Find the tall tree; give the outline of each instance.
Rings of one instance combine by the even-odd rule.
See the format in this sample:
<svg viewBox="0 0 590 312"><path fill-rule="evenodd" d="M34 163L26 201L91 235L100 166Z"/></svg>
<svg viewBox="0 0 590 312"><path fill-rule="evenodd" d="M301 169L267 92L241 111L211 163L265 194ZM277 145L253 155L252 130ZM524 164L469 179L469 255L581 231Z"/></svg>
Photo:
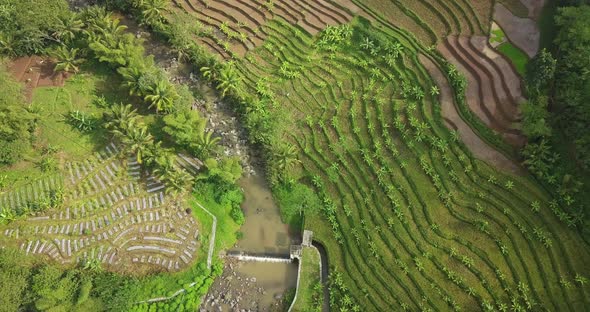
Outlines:
<svg viewBox="0 0 590 312"><path fill-rule="evenodd" d="M81 32L84 25L82 21L74 14L69 15L65 16L59 18L59 22L57 26L52 35L54 38L66 44L72 42L75 38L77 34Z"/></svg>
<svg viewBox="0 0 590 312"><path fill-rule="evenodd" d="M150 148L150 146L154 144L154 138L149 132L145 125L135 124L137 125L132 126L125 135L121 137L121 142L125 147L128 152L135 155L138 163L143 163L143 157Z"/></svg>
<svg viewBox="0 0 590 312"><path fill-rule="evenodd" d="M235 94L239 92L240 88L241 80L234 67L233 64L229 63L224 66L221 70L218 78L218 82L217 89L221 91L223 97L229 94Z"/></svg>
<svg viewBox="0 0 590 312"><path fill-rule="evenodd" d="M122 86L128 89L129 94L132 95L143 96L143 89L141 83L142 78L144 73L144 69L138 66L129 66L123 67L118 68L118 72L123 78Z"/></svg>
<svg viewBox="0 0 590 312"><path fill-rule="evenodd" d="M75 48L68 48L64 46L59 46L53 54L57 59L57 61L54 70L55 72L72 73L77 73L79 70L79 66L84 60L78 57L79 49Z"/></svg>
<svg viewBox="0 0 590 312"><path fill-rule="evenodd" d="M163 13L166 9L168 4L168 0L141 0L142 4L140 4L139 8L141 12L142 20L142 24L151 25L161 22L163 18Z"/></svg>
<svg viewBox="0 0 590 312"><path fill-rule="evenodd" d="M129 127L136 124L137 116L138 118L137 111L129 104L118 104L113 106L103 114L105 122L104 127L108 130L112 132L118 131L124 134L129 131Z"/></svg>
<svg viewBox="0 0 590 312"><path fill-rule="evenodd" d="M172 84L166 80L163 79L156 82L153 86L149 87L144 98L150 102L149 108L155 108L157 112L171 112L174 106L174 102L178 97L178 95Z"/></svg>

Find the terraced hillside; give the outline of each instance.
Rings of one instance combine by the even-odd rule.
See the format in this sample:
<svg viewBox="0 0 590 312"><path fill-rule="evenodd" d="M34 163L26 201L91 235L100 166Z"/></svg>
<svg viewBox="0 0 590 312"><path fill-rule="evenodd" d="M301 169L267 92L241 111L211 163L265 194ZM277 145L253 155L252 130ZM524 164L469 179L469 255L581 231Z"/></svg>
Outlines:
<svg viewBox="0 0 590 312"><path fill-rule="evenodd" d="M487 38L493 2L488 0L386 1L350 1L320 0L358 18L345 25L325 27L321 32L303 27L300 20L293 20L277 10L260 25L261 41L246 48L227 47L222 55L238 72L246 94L257 95L251 109L281 115L281 134L296 148L301 162L292 173L294 179L314 187L323 200L322 217L306 217L305 223L327 247L329 260L338 275L331 305L333 310L372 311L584 311L590 304L587 281L589 275L590 251L576 229L576 220L552 198L550 192L539 185L505 154L510 145L519 147L525 142L519 131L520 114L518 106L523 99L519 78L511 64L488 44ZM291 1L305 4L313 1Z"/></svg>
<svg viewBox="0 0 590 312"><path fill-rule="evenodd" d="M172 0L175 6L196 19L197 40L212 51L223 58L227 58L233 55L244 56L246 52L261 44L268 35L264 29L266 21L278 16L283 18L293 25L297 25L310 34L315 34L322 30L326 25L336 25L346 23L352 19L352 15L338 5L326 0L309 2L303 1L282 0L276 1L252 0L240 0L236 1L220 0Z"/></svg>
<svg viewBox="0 0 590 312"><path fill-rule="evenodd" d="M104 266L116 271L140 272L145 271L177 271L191 264L202 243L202 238L190 210L185 207L184 201L167 195L164 186L148 173L142 171L141 167L133 157L127 158L112 143L106 150L79 162L67 164L65 173L40 181L34 182L0 196L0 208L4 214L31 212L34 216L0 226L2 246L14 246L29 254L48 257L63 264L99 262ZM178 165L194 174L201 164L196 160L179 154Z"/></svg>
<svg viewBox="0 0 590 312"><path fill-rule="evenodd" d="M432 55L403 32L393 30L381 31L362 21L353 23L353 27L330 28L316 38L278 18L265 25L266 39L264 44L235 63L248 92L259 94L262 104L289 112L284 133L299 150L302 163L298 177L315 187L324 200L323 218L305 220L327 246L331 263L344 272L344 279L355 297L351 303L335 303L350 307L364 307L372 312L392 309L431 310L529 309L576 311L589 304L587 289L578 281L589 274L586 264L590 259L588 249L577 233L558 220L556 215L562 212L543 189L527 178L505 174L476 159L443 124L438 93L450 85L435 85L420 61L420 55ZM497 85L498 90L510 94L510 90ZM435 56L430 61L439 64Z"/></svg>
<svg viewBox="0 0 590 312"><path fill-rule="evenodd" d="M486 37L481 36L465 37L458 37L450 36L438 45L437 49L441 52L444 57L457 66L460 72L464 73L467 80L466 100L469 107L488 127L500 133L507 142L514 146L522 147L526 141L520 130L520 115L519 104L524 101L520 84L520 78L509 62L489 45Z"/></svg>

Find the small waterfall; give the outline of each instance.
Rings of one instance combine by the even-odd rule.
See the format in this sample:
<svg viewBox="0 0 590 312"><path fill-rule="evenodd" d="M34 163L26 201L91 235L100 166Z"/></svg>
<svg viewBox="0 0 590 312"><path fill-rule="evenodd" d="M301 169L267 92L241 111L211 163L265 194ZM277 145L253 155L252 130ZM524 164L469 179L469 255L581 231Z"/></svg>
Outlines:
<svg viewBox="0 0 590 312"><path fill-rule="evenodd" d="M234 258L240 261L264 262L279 263L289 263L293 262L293 259L289 258L274 257L268 256L256 256L241 254L229 254L226 256Z"/></svg>

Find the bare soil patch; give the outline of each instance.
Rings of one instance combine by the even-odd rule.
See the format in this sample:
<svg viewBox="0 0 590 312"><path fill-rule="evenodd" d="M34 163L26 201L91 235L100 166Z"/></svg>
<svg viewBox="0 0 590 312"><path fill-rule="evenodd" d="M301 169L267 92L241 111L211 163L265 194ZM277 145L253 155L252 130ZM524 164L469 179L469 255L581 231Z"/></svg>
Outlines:
<svg viewBox="0 0 590 312"><path fill-rule="evenodd" d="M32 99L33 90L38 87L51 86L63 86L64 82L64 75L60 73L54 73L53 68L54 70L55 65L54 61L49 58L38 56L27 56L14 59L9 66L9 70L15 78L16 80L25 84L25 96L29 103Z"/></svg>
<svg viewBox="0 0 590 312"><path fill-rule="evenodd" d="M494 8L494 19L503 30L508 38L513 44L521 49L531 58L537 54L539 48L540 38L540 32L535 21L530 18L521 18L516 16L500 3L497 3Z"/></svg>
<svg viewBox="0 0 590 312"><path fill-rule="evenodd" d="M457 130L463 142L471 151L476 157L489 163L499 168L510 172L517 173L521 171L520 167L501 153L490 146L481 139L460 116L453 101L453 94L446 78L439 68L426 56L420 54L419 59L441 90L439 99L441 104L443 117L449 128L453 130Z"/></svg>

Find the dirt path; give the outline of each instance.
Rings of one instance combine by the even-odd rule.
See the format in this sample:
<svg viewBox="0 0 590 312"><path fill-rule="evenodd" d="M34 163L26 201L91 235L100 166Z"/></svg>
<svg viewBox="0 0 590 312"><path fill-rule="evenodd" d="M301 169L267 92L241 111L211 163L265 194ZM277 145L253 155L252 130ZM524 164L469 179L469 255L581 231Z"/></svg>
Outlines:
<svg viewBox="0 0 590 312"><path fill-rule="evenodd" d="M520 169L515 163L483 141L465 122L460 116L453 101L452 91L445 76L437 66L430 59L423 55L419 55L419 59L441 90L440 101L442 108L442 114L449 128L457 130L462 140L476 157L489 163L501 169L514 173L519 173Z"/></svg>
<svg viewBox="0 0 590 312"><path fill-rule="evenodd" d="M497 3L494 8L494 19L504 31L511 43L523 50L531 58L538 53L540 38L540 33L536 23L532 18L520 18L511 13L506 7L499 3ZM534 2L541 2L537 0Z"/></svg>

